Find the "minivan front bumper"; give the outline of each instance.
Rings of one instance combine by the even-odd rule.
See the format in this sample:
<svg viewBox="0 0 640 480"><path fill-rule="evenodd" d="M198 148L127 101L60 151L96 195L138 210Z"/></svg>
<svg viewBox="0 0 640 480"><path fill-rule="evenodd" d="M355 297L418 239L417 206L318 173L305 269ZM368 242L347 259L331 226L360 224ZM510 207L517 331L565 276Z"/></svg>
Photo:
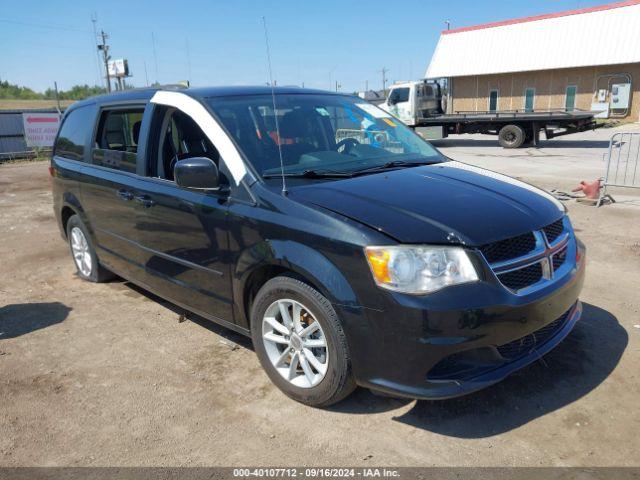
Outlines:
<svg viewBox="0 0 640 480"><path fill-rule="evenodd" d="M501 286L487 282L451 287L443 296L421 297L394 294L382 309L363 308L359 312L342 310L339 314L344 321L350 343L353 371L359 385L395 396L425 399L442 399L468 394L500 381L510 374L535 361L558 345L572 330L582 313L582 306L578 299L583 284L585 272L584 246L577 240L580 259L566 275L543 289L522 297L514 295Z"/></svg>

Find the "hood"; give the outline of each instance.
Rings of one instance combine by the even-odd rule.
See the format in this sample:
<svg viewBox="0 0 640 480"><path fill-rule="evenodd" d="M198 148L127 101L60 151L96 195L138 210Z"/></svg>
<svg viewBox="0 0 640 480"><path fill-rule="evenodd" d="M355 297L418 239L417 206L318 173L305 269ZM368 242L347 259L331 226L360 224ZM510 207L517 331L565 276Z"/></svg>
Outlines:
<svg viewBox="0 0 640 480"><path fill-rule="evenodd" d="M293 188L290 192L290 199L321 207L348 217L384 233L402 243L433 243L437 244L460 243L472 246L478 246L541 228L562 217L565 208L554 197L542 190L507 176L454 161L438 164L394 170L337 181L317 183Z"/></svg>

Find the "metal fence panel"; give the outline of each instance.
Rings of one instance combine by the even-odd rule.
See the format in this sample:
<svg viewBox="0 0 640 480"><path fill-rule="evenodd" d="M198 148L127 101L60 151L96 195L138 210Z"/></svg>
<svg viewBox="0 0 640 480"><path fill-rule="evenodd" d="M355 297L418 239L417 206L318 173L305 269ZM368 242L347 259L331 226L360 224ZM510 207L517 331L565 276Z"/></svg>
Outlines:
<svg viewBox="0 0 640 480"><path fill-rule="evenodd" d="M638 164L640 161L640 132L620 132L613 135L610 140L604 178L599 200L598 205L602 203L603 199L608 196L607 191L607 187L640 188L640 168Z"/></svg>
<svg viewBox="0 0 640 480"><path fill-rule="evenodd" d="M23 136L19 136L11 137L5 136L7 137L0 137L0 156L14 152L24 152L28 150L25 140Z"/></svg>
<svg viewBox="0 0 640 480"><path fill-rule="evenodd" d="M22 136L24 133L22 113L6 112L0 111L0 136Z"/></svg>

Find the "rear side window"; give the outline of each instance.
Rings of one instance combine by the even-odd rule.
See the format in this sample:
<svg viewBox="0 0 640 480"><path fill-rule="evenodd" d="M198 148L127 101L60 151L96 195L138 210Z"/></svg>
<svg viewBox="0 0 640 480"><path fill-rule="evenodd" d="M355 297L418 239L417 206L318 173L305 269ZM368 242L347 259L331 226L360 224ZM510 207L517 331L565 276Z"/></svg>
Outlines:
<svg viewBox="0 0 640 480"><path fill-rule="evenodd" d="M94 124L94 110L93 106L86 106L77 108L68 113L62 124L58 137L55 144L55 155L69 159L83 161L86 143Z"/></svg>
<svg viewBox="0 0 640 480"><path fill-rule="evenodd" d="M102 166L119 170L135 173L136 169L137 152L141 125L144 111L144 107L131 107L124 109L104 110L101 114L92 155L93 163Z"/></svg>

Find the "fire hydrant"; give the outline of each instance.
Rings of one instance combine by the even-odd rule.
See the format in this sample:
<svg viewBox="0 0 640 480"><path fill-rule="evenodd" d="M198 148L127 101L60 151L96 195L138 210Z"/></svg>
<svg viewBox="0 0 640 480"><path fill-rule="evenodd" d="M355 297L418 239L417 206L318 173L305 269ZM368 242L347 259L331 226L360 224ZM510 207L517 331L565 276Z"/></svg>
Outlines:
<svg viewBox="0 0 640 480"><path fill-rule="evenodd" d="M601 186L601 181L602 180L598 179L592 182L581 181L578 187L572 189L572 192L577 192L582 191L587 199L598 199Z"/></svg>

